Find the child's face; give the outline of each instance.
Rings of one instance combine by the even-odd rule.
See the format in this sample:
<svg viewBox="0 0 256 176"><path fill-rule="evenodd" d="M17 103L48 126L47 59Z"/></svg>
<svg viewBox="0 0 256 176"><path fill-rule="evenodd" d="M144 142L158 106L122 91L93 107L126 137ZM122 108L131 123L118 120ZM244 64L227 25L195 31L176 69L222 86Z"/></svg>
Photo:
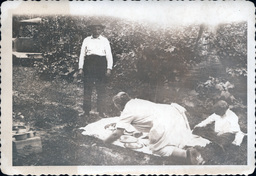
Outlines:
<svg viewBox="0 0 256 176"><path fill-rule="evenodd" d="M222 108L216 108L215 113L216 114L220 116L222 116L226 113L226 109Z"/></svg>

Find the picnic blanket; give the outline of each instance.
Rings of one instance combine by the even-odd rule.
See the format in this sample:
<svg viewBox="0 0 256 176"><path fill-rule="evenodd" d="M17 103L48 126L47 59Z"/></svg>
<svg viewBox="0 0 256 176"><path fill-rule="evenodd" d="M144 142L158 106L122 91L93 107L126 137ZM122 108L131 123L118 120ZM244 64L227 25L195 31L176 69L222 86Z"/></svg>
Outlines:
<svg viewBox="0 0 256 176"><path fill-rule="evenodd" d="M99 139L102 140L106 139L110 134L114 132L115 128L113 124L117 123L119 119L119 117L113 117L109 118L105 118L87 125L87 126L79 128L83 130L82 135L94 136L94 137ZM133 150L144 153L154 155L148 146L149 142L149 140L147 137L147 133L143 133L140 137L137 137L137 143L142 144L142 148L135 149L131 149ZM198 146L205 147L208 143L209 145L210 141L201 137L193 134L191 140L187 142L187 146L189 147ZM113 142L113 144L122 147L126 148L126 143L122 142L122 140L118 139L118 140ZM130 129L134 128L131 124ZM124 135L132 135L128 133ZM136 129L133 130L136 131Z"/></svg>

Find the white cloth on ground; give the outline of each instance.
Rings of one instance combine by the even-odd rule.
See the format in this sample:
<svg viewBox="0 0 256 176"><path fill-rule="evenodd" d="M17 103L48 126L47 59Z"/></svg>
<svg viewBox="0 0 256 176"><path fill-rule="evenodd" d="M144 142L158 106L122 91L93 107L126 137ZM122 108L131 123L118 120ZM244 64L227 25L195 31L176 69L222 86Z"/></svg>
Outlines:
<svg viewBox="0 0 256 176"><path fill-rule="evenodd" d="M105 118L87 125L87 126L79 128L80 129L84 130L82 133L83 135L92 136L102 140L105 140L109 135L113 133L114 132L108 129L105 129L105 126L110 124L118 122L120 118L118 117L112 117L110 118ZM164 156L170 156L172 152L175 147L173 146L169 146L165 149L163 150L159 153L153 153L151 149L150 151L149 144L149 139L139 138L139 142L144 144L144 147L140 149L134 149L134 150L145 153L150 154L154 154ZM188 142L188 146L194 146L196 145L204 147L205 145L209 143L209 141L203 138L193 135L193 137L191 140L190 145ZM118 140L114 142L113 143L113 144L121 147L124 147L124 144ZM136 131L137 130L133 127L131 126L127 128L131 129L130 130L130 132ZM144 134L143 136L147 135L149 133L142 133ZM194 139L194 143L193 141Z"/></svg>
<svg viewBox="0 0 256 176"><path fill-rule="evenodd" d="M105 126L110 124L112 123L116 123L118 121L119 117L114 117L110 118L104 118L100 120L87 125L84 127L78 128L85 131L82 132L83 135L93 136L99 139L104 140L113 132L111 130L107 130L106 131Z"/></svg>

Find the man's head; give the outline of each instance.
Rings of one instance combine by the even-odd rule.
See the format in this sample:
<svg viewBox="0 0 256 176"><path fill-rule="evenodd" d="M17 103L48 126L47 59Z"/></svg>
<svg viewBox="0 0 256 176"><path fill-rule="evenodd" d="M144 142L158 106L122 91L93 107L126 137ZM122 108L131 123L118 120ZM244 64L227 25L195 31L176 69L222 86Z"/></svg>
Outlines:
<svg viewBox="0 0 256 176"><path fill-rule="evenodd" d="M102 30L106 27L97 21L95 21L88 27L90 27L92 34L93 37L95 38L99 37L99 35L104 31Z"/></svg>
<svg viewBox="0 0 256 176"><path fill-rule="evenodd" d="M219 101L213 105L213 109L214 113L216 113L218 115L223 116L228 108L229 108L229 106L227 102L223 100L221 100Z"/></svg>
<svg viewBox="0 0 256 176"><path fill-rule="evenodd" d="M119 92L118 94L113 97L113 101L116 107L121 111L123 110L127 102L131 100L130 96L126 93L124 92Z"/></svg>

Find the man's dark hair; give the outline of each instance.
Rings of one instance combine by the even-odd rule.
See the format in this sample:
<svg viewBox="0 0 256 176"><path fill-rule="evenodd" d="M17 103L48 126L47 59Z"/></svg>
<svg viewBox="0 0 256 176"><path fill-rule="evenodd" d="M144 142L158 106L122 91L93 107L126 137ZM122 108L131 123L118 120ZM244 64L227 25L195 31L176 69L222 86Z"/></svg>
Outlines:
<svg viewBox="0 0 256 176"><path fill-rule="evenodd" d="M216 114L223 115L229 107L228 103L226 101L222 100L219 101L213 105L213 110Z"/></svg>

